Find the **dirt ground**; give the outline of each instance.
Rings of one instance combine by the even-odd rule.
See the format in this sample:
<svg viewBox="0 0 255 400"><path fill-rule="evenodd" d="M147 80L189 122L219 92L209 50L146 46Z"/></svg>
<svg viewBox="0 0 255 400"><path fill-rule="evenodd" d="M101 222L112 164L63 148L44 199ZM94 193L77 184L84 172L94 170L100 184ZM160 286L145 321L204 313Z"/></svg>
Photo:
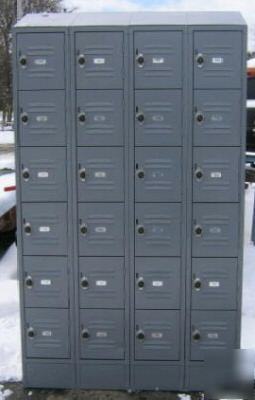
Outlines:
<svg viewBox="0 0 255 400"><path fill-rule="evenodd" d="M8 400L175 400L179 399L178 395L177 393L161 392L142 392L131 394L125 392L117 391L86 391L78 390L80 391L70 390L42 390L34 389L30 390L24 389L21 383L10 383L6 384L3 384L2 393L8 389L12 391L12 394L5 399ZM191 400L198 400L201 398L198 393L191 396Z"/></svg>

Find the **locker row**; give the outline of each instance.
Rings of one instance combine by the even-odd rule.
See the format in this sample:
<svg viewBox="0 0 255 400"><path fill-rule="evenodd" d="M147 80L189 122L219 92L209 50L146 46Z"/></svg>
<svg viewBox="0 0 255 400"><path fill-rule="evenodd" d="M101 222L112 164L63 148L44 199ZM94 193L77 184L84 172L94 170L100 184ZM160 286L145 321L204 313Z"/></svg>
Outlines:
<svg viewBox="0 0 255 400"><path fill-rule="evenodd" d="M135 148L135 201L140 202L180 202L182 198L182 173L183 157L181 148L146 148ZM239 174L240 163L239 158L240 151L239 147L217 148L208 148L203 147L193 149L193 202L200 202L231 202L238 202L240 193L240 180L236 178ZM77 148L77 157L78 201L109 202L113 201L120 202L124 201L124 151L120 148L99 147L95 148ZM65 148L36 148L24 147L20 149L21 165L21 195L22 201L36 202L47 201L67 201L66 152Z"/></svg>
<svg viewBox="0 0 255 400"><path fill-rule="evenodd" d="M134 113L135 135L135 146L181 146L183 141L182 112L184 105L181 90L140 90L135 92L135 108ZM76 94L76 120L77 142L79 146L121 146L124 142L124 106L123 92L119 90L78 90ZM198 146L240 146L240 128L241 124L239 111L241 95L240 90L196 90L194 94L193 127L193 145ZM64 91L19 91L19 128L20 146L64 146L66 142L66 108Z"/></svg>
<svg viewBox="0 0 255 400"><path fill-rule="evenodd" d="M182 88L184 64L183 55L183 33L179 30L156 32L148 31L134 32L134 48L133 52L134 66L134 86L139 89L148 88L154 89L167 88ZM72 61L75 65L76 89L119 89L123 87L125 71L124 64L124 37L123 32L77 32L74 36L75 55ZM242 48L241 44L242 36L241 32L209 31L194 32L193 54L194 88L241 88L241 74ZM17 54L18 78L18 90L51 89L63 89L65 85L65 71L66 67L65 50L65 39L63 33L36 33L18 33L17 38L17 46L19 50Z"/></svg>
<svg viewBox="0 0 255 400"><path fill-rule="evenodd" d="M140 257L135 259L135 278L134 282L135 292L135 308L140 309L179 309L181 305L181 294L184 290L181 278L181 267L179 258L153 257ZM192 291L191 304L191 309L210 310L235 310L237 306L237 259L231 258L192 258L192 274L191 287ZM124 308L125 300L125 278L124 259L119 257L80 257L79 262L79 276L78 280L79 294L79 304L81 308ZM24 301L25 307L50 308L69 308L69 282L70 278L66 257L41 257L25 256L23 260L23 269Z"/></svg>
<svg viewBox="0 0 255 400"><path fill-rule="evenodd" d="M163 360L176 361L180 359L181 340L180 331L180 312L175 310L136 310L135 315L135 360ZM80 359L125 359L125 337L124 310L87 310L80 310L80 322L79 343ZM49 309L25 308L26 357L30 358L54 358L58 359L70 357L70 334L69 311L61 309ZM190 360L203 360L208 351L233 349L235 341L235 326L236 311L193 311L191 315L190 342Z"/></svg>
<svg viewBox="0 0 255 400"><path fill-rule="evenodd" d="M192 233L192 256L197 257L237 257L239 245L239 203L198 203L193 205L193 222L191 227ZM135 255L140 256L180 256L182 247L181 236L181 203L138 203L135 207ZM78 225L77 229L79 256L124 256L124 205L116 203L79 203L78 208ZM22 203L23 234L22 241L24 255L67 255L67 205L62 203Z"/></svg>

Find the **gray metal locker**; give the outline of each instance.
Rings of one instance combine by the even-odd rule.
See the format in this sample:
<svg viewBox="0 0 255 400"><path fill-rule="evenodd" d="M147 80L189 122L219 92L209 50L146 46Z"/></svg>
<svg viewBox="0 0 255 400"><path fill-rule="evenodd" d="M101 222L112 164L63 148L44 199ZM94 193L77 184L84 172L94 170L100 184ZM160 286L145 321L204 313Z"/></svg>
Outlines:
<svg viewBox="0 0 255 400"><path fill-rule="evenodd" d="M183 105L182 100L182 94L181 90L135 90L135 142L136 146L181 146L182 142L182 119L180 109L181 111Z"/></svg>
<svg viewBox="0 0 255 400"><path fill-rule="evenodd" d="M21 193L22 201L27 202L33 201L34 202L50 201L57 202L65 202L67 198L66 155L66 148L60 148L22 147L20 152L21 166L20 175L21 173Z"/></svg>
<svg viewBox="0 0 255 400"><path fill-rule="evenodd" d="M65 103L65 92L61 90L38 90L34 91L19 91L19 113L16 118L19 118L19 144L22 146L66 146L66 117L65 112L66 108Z"/></svg>
<svg viewBox="0 0 255 400"><path fill-rule="evenodd" d="M27 15L17 23L13 33L14 94L17 179L17 230L22 330L22 354L25 387L125 390L164 390L184 392L207 389L206 366L211 354L229 354L240 345L242 268L243 194L245 135L246 63L246 25L239 13L78 13Z"/></svg>
<svg viewBox="0 0 255 400"><path fill-rule="evenodd" d="M79 146L119 146L123 145L124 139L123 129L124 109L124 102L122 90L77 90L76 98L77 116L77 142Z"/></svg>

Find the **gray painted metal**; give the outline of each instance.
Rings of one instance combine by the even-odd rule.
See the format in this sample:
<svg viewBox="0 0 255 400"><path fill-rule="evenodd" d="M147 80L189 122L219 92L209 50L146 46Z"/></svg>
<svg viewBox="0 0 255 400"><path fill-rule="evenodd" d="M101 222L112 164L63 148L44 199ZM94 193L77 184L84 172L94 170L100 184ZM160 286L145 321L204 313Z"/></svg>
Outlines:
<svg viewBox="0 0 255 400"><path fill-rule="evenodd" d="M182 115L180 110L182 109L182 95L181 90L135 90L135 142L136 146L181 146L182 142Z"/></svg>
<svg viewBox="0 0 255 400"><path fill-rule="evenodd" d="M135 293L135 301L137 309L180 309L181 291L181 282L180 259L172 257L167 258L163 257L137 257L135 261L135 282L136 286Z"/></svg>
<svg viewBox="0 0 255 400"><path fill-rule="evenodd" d="M138 89L181 88L182 86L182 31L176 32L171 31L167 32L152 32L150 31L146 32L135 32L134 37L134 44L136 57L135 72L135 87Z"/></svg>
<svg viewBox="0 0 255 400"><path fill-rule="evenodd" d="M242 263L243 200L246 73L245 23L238 13L84 13L68 15L48 14L27 16L18 23L14 31L14 81L16 128L18 238L24 379L24 385L34 387L81 387L87 389L180 390L201 389L197 377L203 369L204 348L209 346L213 351L238 347L240 342ZM27 331L33 323L38 335L28 338ZM197 342L190 338L195 328L202 332ZM202 179L194 179L194 173L198 168L202 169ZM37 175L37 163L46 180L42 182ZM29 180L20 173L29 165ZM197 291L198 277L202 287Z"/></svg>
<svg viewBox="0 0 255 400"><path fill-rule="evenodd" d="M61 33L34 33L18 34L17 41L18 50L17 53L17 64L19 65L18 76L18 84L20 90L51 89L64 89L65 72L64 53L64 35Z"/></svg>
<svg viewBox="0 0 255 400"><path fill-rule="evenodd" d="M66 146L66 128L65 105L65 93L61 90L56 91L52 90L38 90L36 91L19 91L19 113L16 117L20 119L19 128L19 144L22 146Z"/></svg>
<svg viewBox="0 0 255 400"><path fill-rule="evenodd" d="M212 202L212 198L214 202L238 202L239 200L240 185L239 176L239 156L240 152L239 148L229 147L207 147L195 147L193 155L194 170L193 177L193 202Z"/></svg>
<svg viewBox="0 0 255 400"><path fill-rule="evenodd" d="M177 202L181 201L181 188L182 178L181 174L182 160L182 155L181 148L159 148L148 147L146 148L140 147L135 149L135 167L136 171L135 188L136 202Z"/></svg>
<svg viewBox="0 0 255 400"><path fill-rule="evenodd" d="M123 145L124 138L123 131L123 126L124 100L122 90L77 90L77 97L76 101L77 111L77 141L79 146L119 146Z"/></svg>
<svg viewBox="0 0 255 400"><path fill-rule="evenodd" d="M78 168L77 172L78 180L78 201L82 202L91 201L99 202L103 200L106 202L117 201L122 202L124 199L124 169L123 150L122 148L100 147L89 148L79 147L77 154Z"/></svg>
<svg viewBox="0 0 255 400"><path fill-rule="evenodd" d="M136 337L135 356L137 360L178 360L180 355L179 331L180 327L179 315L179 311L169 310L136 310Z"/></svg>
<svg viewBox="0 0 255 400"><path fill-rule="evenodd" d="M26 324L25 326L27 339L26 342L26 354L28 358L66 358L70 357L69 334L69 318L67 310L56 309L26 308L25 313L25 320Z"/></svg>
<svg viewBox="0 0 255 400"><path fill-rule="evenodd" d="M34 202L51 201L58 202L67 200L67 188L66 165L66 148L51 148L29 147L22 147L20 152L21 164L21 168L20 172L22 185L21 191L22 189L21 197L23 202Z"/></svg>
<svg viewBox="0 0 255 400"><path fill-rule="evenodd" d="M237 306L237 259L219 258L198 258L192 260L192 308L195 309L206 310L204 309L213 310L235 310Z"/></svg>
<svg viewBox="0 0 255 400"><path fill-rule="evenodd" d="M81 358L92 359L120 359L124 358L125 349L124 348L124 314L122 310L107 310L101 309L93 310L90 309L86 310L80 310L80 317L81 335L80 344Z"/></svg>
<svg viewBox="0 0 255 400"><path fill-rule="evenodd" d="M241 92L238 90L205 90L196 90L194 93L194 135L193 140L195 146L240 146L241 139L240 136L240 129L241 119L240 110ZM202 114L202 120L198 118Z"/></svg>
<svg viewBox="0 0 255 400"><path fill-rule="evenodd" d="M191 360L202 360L212 352L230 350L235 347L235 328L236 312L232 311L192 311L191 323L192 327L191 332Z"/></svg>
<svg viewBox="0 0 255 400"><path fill-rule="evenodd" d="M80 257L79 260L80 282L80 308L124 308L124 261L122 257Z"/></svg>
<svg viewBox="0 0 255 400"><path fill-rule="evenodd" d="M24 264L24 278L23 282L24 286L25 304L26 307L51 308L68 308L69 304L69 274L67 262L67 257L44 257L42 258L34 256L25 256L23 260Z"/></svg>
<svg viewBox="0 0 255 400"><path fill-rule="evenodd" d="M76 85L77 89L117 89L122 88L123 84L123 32L77 32L75 35L75 48L77 57L76 68Z"/></svg>

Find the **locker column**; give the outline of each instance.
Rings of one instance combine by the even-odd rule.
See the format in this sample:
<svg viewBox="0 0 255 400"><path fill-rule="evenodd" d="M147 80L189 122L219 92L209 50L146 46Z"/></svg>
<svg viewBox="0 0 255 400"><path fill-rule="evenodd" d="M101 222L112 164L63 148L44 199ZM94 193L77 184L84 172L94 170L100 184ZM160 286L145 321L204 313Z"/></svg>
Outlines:
<svg viewBox="0 0 255 400"><path fill-rule="evenodd" d="M217 352L224 357L224 352L239 347L239 324L240 312L242 256L240 250L242 239L241 219L243 182L242 177L242 159L244 130L242 126L242 108L244 92L242 86L243 32L235 27L234 31L217 27L213 28L193 29L193 54L194 58L193 73L193 156L192 211L193 215L192 228L192 248L191 299L190 342L189 357L191 362L187 377L189 388L198 387L203 375L202 383L206 386L206 378L209 374L205 370L202 362Z"/></svg>
<svg viewBox="0 0 255 400"><path fill-rule="evenodd" d="M16 121L17 193L18 226L19 268L20 276L24 370L24 385L30 387L73 387L75 383L73 363L73 336L70 309L73 305L71 252L71 233L69 227L70 193L68 189L68 176L67 157L69 153L68 134L67 99L66 92L68 84L67 73L67 39L65 30L57 29L50 31L36 28L31 31L17 28L15 37L16 49L15 67L17 71L17 77L15 83L16 95Z"/></svg>
<svg viewBox="0 0 255 400"><path fill-rule="evenodd" d="M150 30L144 28L134 31L133 36L134 47L133 51L134 65L134 133L135 137L134 158L134 175L135 185L134 208L135 220L134 234L135 238L133 283L134 287L134 306L132 317L134 322L133 343L133 360L131 368L131 382L136 389L157 390L173 390L182 386L183 336L183 302L182 295L183 283L182 279L183 257L181 245L184 221L183 208L182 170L183 152L183 123L182 119L183 99L183 31L177 27L166 30L158 27Z"/></svg>
<svg viewBox="0 0 255 400"><path fill-rule="evenodd" d="M125 184L125 155L124 96L124 46L125 36L123 31L115 28L105 32L100 28L90 31L81 27L73 29L73 41L75 60L74 100L75 104L76 156L77 236L78 240L77 253L78 272L76 286L78 297L78 316L79 324L77 328L78 358L78 385L84 388L123 389L128 388L129 377L128 358L128 298L125 294L126 289L127 249L125 230L126 195Z"/></svg>

